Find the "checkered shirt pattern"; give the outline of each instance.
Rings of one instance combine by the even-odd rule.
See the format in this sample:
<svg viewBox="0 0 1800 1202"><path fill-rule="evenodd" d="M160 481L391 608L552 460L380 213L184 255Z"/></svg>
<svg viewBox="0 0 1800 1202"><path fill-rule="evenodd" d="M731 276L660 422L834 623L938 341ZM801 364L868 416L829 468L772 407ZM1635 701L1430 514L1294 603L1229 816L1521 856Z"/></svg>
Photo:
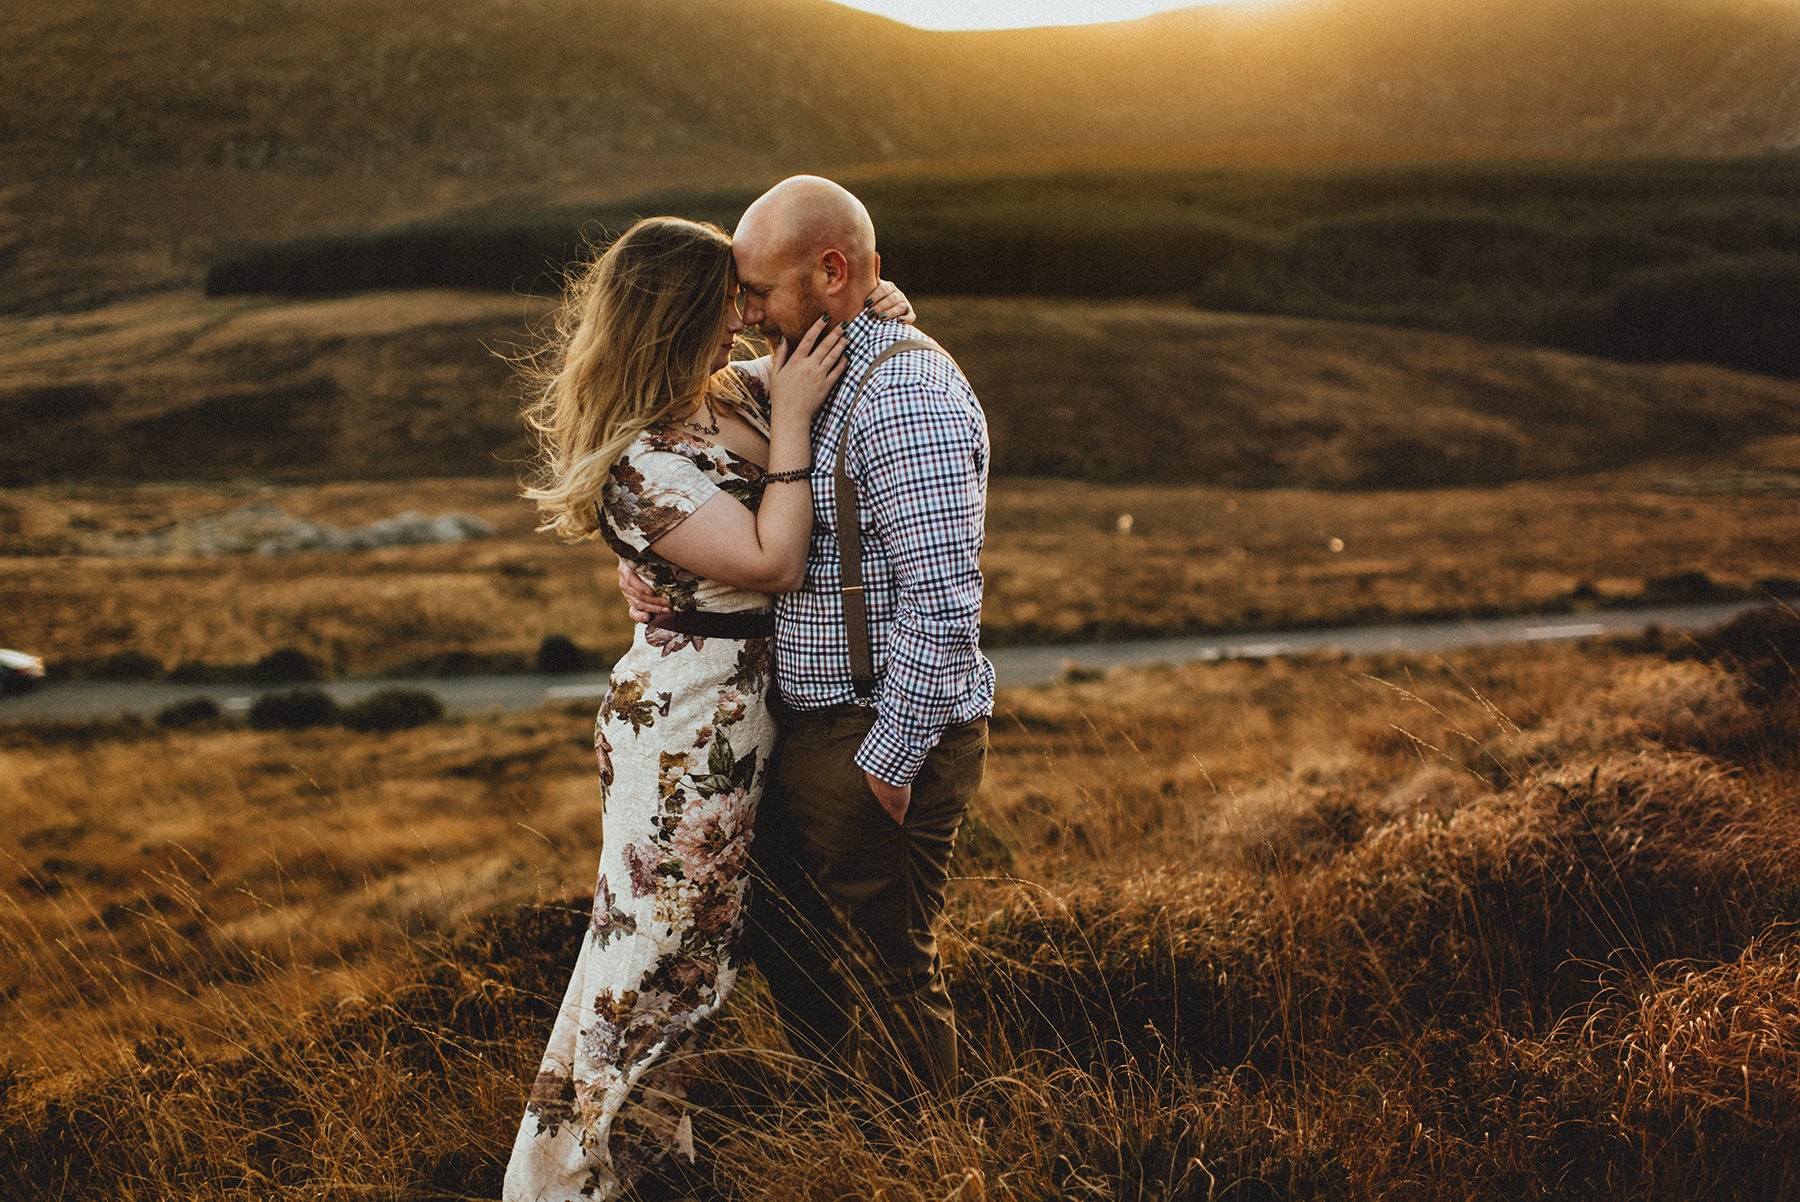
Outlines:
<svg viewBox="0 0 1800 1202"><path fill-rule="evenodd" d="M876 690L876 721L854 759L860 768L893 785L910 784L944 730L992 711L994 670L977 646L983 580L978 565L983 539L989 447L985 418L969 383L949 358L933 351L913 349L888 359L869 383L850 423L846 470L857 485L863 571ZM812 424L814 520L803 589L777 599L776 661L781 690L788 705L805 710L855 703L843 609L835 508L834 466L853 391L874 359L892 342L917 336L910 327L864 312L847 325L847 370Z"/></svg>

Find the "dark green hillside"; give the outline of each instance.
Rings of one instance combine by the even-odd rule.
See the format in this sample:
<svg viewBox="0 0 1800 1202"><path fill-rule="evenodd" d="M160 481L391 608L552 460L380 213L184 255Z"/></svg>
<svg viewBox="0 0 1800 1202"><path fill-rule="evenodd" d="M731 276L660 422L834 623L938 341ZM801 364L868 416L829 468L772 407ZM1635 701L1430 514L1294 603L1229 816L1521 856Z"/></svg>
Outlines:
<svg viewBox="0 0 1800 1202"><path fill-rule="evenodd" d="M1105 297L1189 294L1205 308L1373 321L1560 347L1624 359L1710 362L1778 375L1800 375L1800 354L1785 333L1800 325L1800 155L1731 160L1642 160L1615 162L1499 162L1310 168L1122 169L853 181L876 217L887 273L918 294ZM206 284L213 294L265 291L303 295L386 287L467 286L554 293L562 264L641 214L674 213L731 224L754 190L660 193L615 206L523 210L488 207L421 224L276 244L215 263Z"/></svg>

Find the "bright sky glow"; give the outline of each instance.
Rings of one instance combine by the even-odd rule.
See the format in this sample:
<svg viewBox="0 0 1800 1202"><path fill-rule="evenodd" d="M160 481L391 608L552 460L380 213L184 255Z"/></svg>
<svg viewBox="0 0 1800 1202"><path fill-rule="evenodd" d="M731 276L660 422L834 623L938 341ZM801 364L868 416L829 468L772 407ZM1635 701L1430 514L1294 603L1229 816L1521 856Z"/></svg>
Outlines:
<svg viewBox="0 0 1800 1202"><path fill-rule="evenodd" d="M1053 25L1073 25L1125 20L1221 0L836 0L848 6L881 15L918 27L935 30L1008 28Z"/></svg>

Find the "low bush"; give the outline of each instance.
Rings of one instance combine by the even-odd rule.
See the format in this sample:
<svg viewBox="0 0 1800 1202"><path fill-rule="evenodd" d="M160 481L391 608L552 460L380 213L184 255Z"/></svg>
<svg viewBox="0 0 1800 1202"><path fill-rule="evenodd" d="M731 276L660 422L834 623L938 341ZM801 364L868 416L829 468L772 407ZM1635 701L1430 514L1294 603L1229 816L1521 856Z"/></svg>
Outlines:
<svg viewBox="0 0 1800 1202"><path fill-rule="evenodd" d="M1667 238L1579 226L1534 214L1527 216L1481 210L1414 208L1369 211L1314 220L1297 227L1282 252L1281 270L1292 279L1305 280L1335 298L1362 303L1403 303L1447 297L1468 289L1487 290L1499 281L1511 287L1523 282L1544 293L1585 293L1604 288L1620 271L1639 266L1657 266L1690 257L1696 248Z"/></svg>
<svg viewBox="0 0 1800 1202"><path fill-rule="evenodd" d="M1769 702L1800 691L1800 613L1785 605L1772 605L1753 610L1682 645L1708 660L1722 663L1745 677L1754 687L1750 697Z"/></svg>
<svg viewBox="0 0 1800 1202"><path fill-rule="evenodd" d="M535 662L539 671L554 674L570 673L582 670L588 663L588 657L568 636L560 634L549 634L542 639L536 653Z"/></svg>
<svg viewBox="0 0 1800 1202"><path fill-rule="evenodd" d="M301 683L319 680L321 676L318 664L307 654L295 648L286 647L275 650L260 658L251 668L248 674L250 681L257 683Z"/></svg>
<svg viewBox="0 0 1800 1202"><path fill-rule="evenodd" d="M1740 593L1713 580L1707 573L1699 571L1686 571L1646 580L1643 589L1643 597L1646 601L1667 604L1707 603L1735 599Z"/></svg>
<svg viewBox="0 0 1800 1202"><path fill-rule="evenodd" d="M881 230L884 267L913 293L1099 297L1189 294L1205 307L1384 322L1541 343L1626 359L1699 360L1777 374L1800 375L1800 350L1789 336L1800 299L1800 205L1793 200L1799 169L1789 158L1739 160L1335 166L1312 169L1164 170L1110 169L990 177L870 180L857 186ZM468 286L556 293L566 266L646 212L674 212L731 226L752 192L667 192L609 206L475 210L388 229L317 236L249 251L208 271L211 294L266 291L300 294L398 287Z"/></svg>
<svg viewBox="0 0 1800 1202"><path fill-rule="evenodd" d="M344 708L341 716L343 725L353 730L366 732L401 730L429 724L443 718L445 706L434 693L420 689L396 687L382 689Z"/></svg>
<svg viewBox="0 0 1800 1202"><path fill-rule="evenodd" d="M181 729L208 725L218 722L221 717L220 707L211 697L197 696L175 702L162 708L156 715L156 723L164 728Z"/></svg>
<svg viewBox="0 0 1800 1202"><path fill-rule="evenodd" d="M249 710L249 723L255 730L295 730L332 725L339 720L339 707L329 695L319 689L297 689L291 691L266 694L256 699Z"/></svg>

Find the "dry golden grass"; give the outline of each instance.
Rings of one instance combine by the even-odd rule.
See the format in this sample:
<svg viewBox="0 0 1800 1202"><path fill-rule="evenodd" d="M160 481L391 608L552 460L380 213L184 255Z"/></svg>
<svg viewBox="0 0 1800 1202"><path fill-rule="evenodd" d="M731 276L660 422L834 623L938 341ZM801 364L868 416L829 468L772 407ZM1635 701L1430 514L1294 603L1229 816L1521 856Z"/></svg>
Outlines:
<svg viewBox="0 0 1800 1202"><path fill-rule="evenodd" d="M14 824L0 847L7 869L7 924L13 941L29 930L44 948L15 964L7 985L21 1015L45 1016L80 995L89 1018L119 1032L152 1028L181 997L207 992L222 970L228 991L244 974L294 983L396 945L394 940L454 928L500 899L560 893L587 873L600 822L582 767L592 761L577 714L553 711L521 718L441 725L413 735L346 738L342 732L274 736L238 730L174 737L129 728L88 735L11 735L0 777L0 805ZM162 965L163 981L137 979L120 965ZM145 1011L142 998L163 986L175 992Z"/></svg>
<svg viewBox="0 0 1800 1202"><path fill-rule="evenodd" d="M1779 1126L1795 1107L1800 1076L1800 1010L1794 1006L1794 990L1800 974L1790 933L1755 942L1731 962L1650 979L1633 998L1622 999L1630 1011L1612 1038L1629 1074L1629 1106L1699 1112L1724 1109L1759 1127Z"/></svg>
<svg viewBox="0 0 1800 1202"><path fill-rule="evenodd" d="M1650 580L1696 571L1731 589L1799 573L1800 510L1789 497L1722 487L1693 491L1709 478L1671 466L1639 473L1489 489L1356 493L1105 486L1051 481L1001 480L991 489L984 629L992 644L1330 624L1569 607L1639 598ZM436 480L293 486L49 487L0 491L0 611L10 615L4 639L66 668L129 649L151 654L168 669L185 663L246 664L279 647L298 647L336 674L367 675L461 651L489 663L529 666L541 638L554 632L616 654L631 637L604 549L564 547L531 532L533 514L504 481ZM141 533L172 522L225 513L252 502L272 504L301 517L348 528L408 510L474 513L499 529L498 538L464 544L350 554L122 559L59 553L100 535ZM1133 517L1129 536L1117 531L1121 514Z"/></svg>
<svg viewBox="0 0 1800 1202"><path fill-rule="evenodd" d="M1455 490L1341 492L1160 487L1120 487L1036 481L1002 481L992 494L984 621L1002 640L1047 641L1190 630L1327 625L1408 616L1455 616L1638 597L1647 581L1695 570L1740 588L1761 578L1793 575L1800 517L1790 497L1733 491L1666 491L1697 477L1673 467L1617 475ZM1132 516L1130 536L1117 533L1123 514Z"/></svg>
<svg viewBox="0 0 1800 1202"><path fill-rule="evenodd" d="M895 1112L876 1098L821 1101L792 1080L752 982L710 1060L702 1134L717 1191L729 1199L1328 1198L1779 1198L1796 1180L1790 1077L1800 1020L1787 927L1800 874L1794 706L1754 694L1726 670L1608 647L1489 649L1441 658L1238 662L1126 673L1002 696L988 784L965 838L948 948L974 1083L954 1104ZM552 709L378 736L155 732L132 726L7 731L0 755L0 852L10 869L1 924L11 1040L0 1076L0 1184L17 1197L161 1199L492 1196L534 1057L580 935L598 825L584 712Z"/></svg>
<svg viewBox="0 0 1800 1202"><path fill-rule="evenodd" d="M0 789L11 916L22 928L64 940L81 963L128 959L154 945L168 914L182 912L258 962L292 961L302 970L328 967L393 938L451 929L496 903L561 897L586 879L600 828L586 711L565 706L505 717L467 718L413 731L367 737L342 731L171 733L134 725L7 729ZM1421 748L1450 742L1447 722L1473 723L1496 735L1493 717L1455 701L1464 671L1500 692L1514 711L1538 712L1583 660L1571 655L1489 671L1477 655L1422 682L1410 667L1396 677L1410 692L1370 683L1339 663L1241 663L1125 675L1110 681L1010 693L994 725L996 753L983 804L984 846L1022 876L1042 878L1199 856L1221 866L1260 856L1271 831L1305 813L1305 801L1391 779L1402 792L1423 761ZM49 1015L67 974L29 971L7 984L24 1009Z"/></svg>

